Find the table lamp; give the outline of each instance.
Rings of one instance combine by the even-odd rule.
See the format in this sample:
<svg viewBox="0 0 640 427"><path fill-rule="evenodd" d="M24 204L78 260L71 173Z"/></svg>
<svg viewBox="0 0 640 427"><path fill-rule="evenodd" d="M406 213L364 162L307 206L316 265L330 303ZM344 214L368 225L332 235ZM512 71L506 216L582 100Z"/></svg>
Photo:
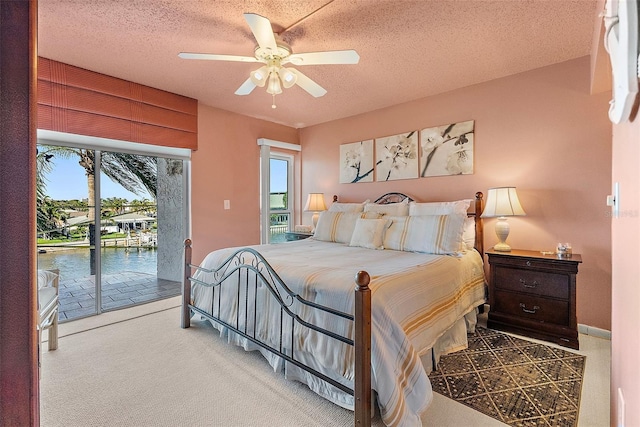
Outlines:
<svg viewBox="0 0 640 427"><path fill-rule="evenodd" d="M310 211L314 212L312 218L313 227L315 228L317 224L319 215L319 211L323 211L327 209L325 204L324 197L324 193L309 193L307 201L305 206L304 211Z"/></svg>
<svg viewBox="0 0 640 427"><path fill-rule="evenodd" d="M498 217L495 227L495 231L499 241L493 248L496 251L508 252L512 249L506 242L510 229L510 227L507 221L507 216L522 216L526 215L519 201L515 187L499 187L489 189L485 207L481 217Z"/></svg>

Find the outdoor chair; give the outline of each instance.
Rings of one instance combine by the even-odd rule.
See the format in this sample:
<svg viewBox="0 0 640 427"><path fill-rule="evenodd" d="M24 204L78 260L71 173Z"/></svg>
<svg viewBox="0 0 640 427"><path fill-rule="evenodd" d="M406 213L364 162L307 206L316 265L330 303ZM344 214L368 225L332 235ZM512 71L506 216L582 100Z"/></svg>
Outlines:
<svg viewBox="0 0 640 427"><path fill-rule="evenodd" d="M48 329L48 351L56 350L58 346L58 335L59 291L59 270L38 270L37 274L38 296L38 341L39 347L42 340L42 332Z"/></svg>

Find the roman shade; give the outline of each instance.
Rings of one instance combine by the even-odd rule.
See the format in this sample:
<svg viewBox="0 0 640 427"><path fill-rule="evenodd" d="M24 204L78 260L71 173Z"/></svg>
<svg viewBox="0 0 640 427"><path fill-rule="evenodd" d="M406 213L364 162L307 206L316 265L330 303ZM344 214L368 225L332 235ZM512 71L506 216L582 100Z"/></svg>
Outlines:
<svg viewBox="0 0 640 427"><path fill-rule="evenodd" d="M38 128L48 130L142 143L197 150L197 100L73 66L45 58L38 57Z"/></svg>

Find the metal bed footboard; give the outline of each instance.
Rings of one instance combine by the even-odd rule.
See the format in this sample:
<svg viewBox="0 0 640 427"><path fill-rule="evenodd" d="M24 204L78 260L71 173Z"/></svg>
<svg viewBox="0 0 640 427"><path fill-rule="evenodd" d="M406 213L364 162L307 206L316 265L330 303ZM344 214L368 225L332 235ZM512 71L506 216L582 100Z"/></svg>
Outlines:
<svg viewBox="0 0 640 427"><path fill-rule="evenodd" d="M185 242L185 265L182 294L181 328L189 328L192 313L196 313L224 327L264 349L276 355L354 397L354 426L370 426L372 410L371 387L371 292L368 286L370 279L368 273L361 271L355 275L355 311L353 315L309 301L292 291L284 282L259 252L251 248L238 249L231 255L215 270L206 269L191 263L192 251L191 242L189 238ZM295 358L295 346L294 331L297 324L353 347L355 352L354 385L353 389L307 365ZM272 298L280 305L280 331L277 348L260 339L256 335L258 294L257 290L259 286L265 286ZM321 311L327 316L337 316L353 323L354 330L353 339L323 328L305 320L291 310L294 300L311 309ZM221 319L221 287L230 279L237 279L236 314L235 325L231 324L231 319ZM191 302L191 283L195 283L212 288L211 314L195 306ZM205 282L192 277L194 270L212 274L213 278L212 282ZM283 347L283 339L285 332L291 334L291 348ZM285 315L290 319L290 331L283 331ZM244 308L244 319L241 319L241 308ZM251 290L254 300L250 301ZM216 301L216 287L219 295ZM217 316L215 308L217 302Z"/></svg>

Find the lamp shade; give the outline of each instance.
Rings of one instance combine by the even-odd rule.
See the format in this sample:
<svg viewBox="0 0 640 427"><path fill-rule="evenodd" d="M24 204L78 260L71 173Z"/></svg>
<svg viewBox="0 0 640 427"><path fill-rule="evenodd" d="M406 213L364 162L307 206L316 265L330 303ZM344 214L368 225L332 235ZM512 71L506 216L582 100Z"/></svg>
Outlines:
<svg viewBox="0 0 640 427"><path fill-rule="evenodd" d="M307 211L311 211L315 212L327 210L324 198L324 193L309 193L307 201L304 210Z"/></svg>
<svg viewBox="0 0 640 427"><path fill-rule="evenodd" d="M282 92L280 81L280 80L277 73L272 71L269 76L268 84L267 89L267 93L274 95L281 94Z"/></svg>
<svg viewBox="0 0 640 427"><path fill-rule="evenodd" d="M289 70L283 67L281 67L278 71L279 76L282 81L282 85L286 88L290 88L291 87L296 83L297 79L297 75L292 72Z"/></svg>
<svg viewBox="0 0 640 427"><path fill-rule="evenodd" d="M524 216L526 214L521 205L518 198L515 187L498 187L489 189L484 210L482 213L481 217L495 217L518 216Z"/></svg>
<svg viewBox="0 0 640 427"><path fill-rule="evenodd" d="M257 70L251 72L250 74L250 78L251 80L256 86L263 87L265 86L269 72L267 66L263 66Z"/></svg>

